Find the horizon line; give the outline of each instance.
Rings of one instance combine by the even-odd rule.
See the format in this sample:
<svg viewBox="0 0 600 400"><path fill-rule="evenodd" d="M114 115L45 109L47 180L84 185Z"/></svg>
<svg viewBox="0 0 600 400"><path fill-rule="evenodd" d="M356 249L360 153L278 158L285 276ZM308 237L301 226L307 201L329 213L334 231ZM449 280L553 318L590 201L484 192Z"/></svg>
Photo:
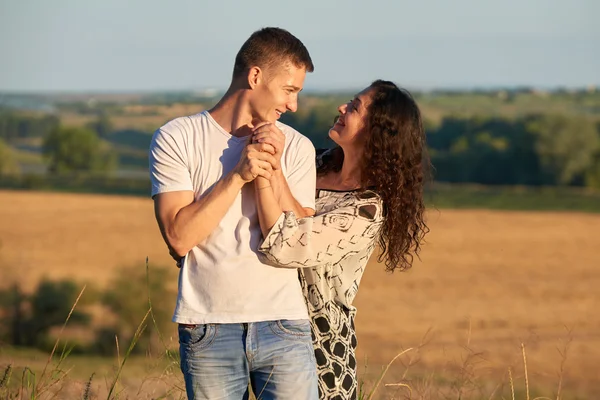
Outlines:
<svg viewBox="0 0 600 400"><path fill-rule="evenodd" d="M25 89L17 90L7 90L0 88L0 96L6 95L45 96L76 95L113 95L168 94L173 93L184 94L197 94L200 96L214 96L218 94L224 93L227 89L212 87L207 87L203 88L195 88L133 89L128 90L114 89L66 89L32 90ZM415 92L432 92L447 91L451 92L502 91L517 91L526 90L555 92L556 91L588 91L591 89L600 89L600 83L591 83L584 85L549 85L517 84L505 85L499 84L491 85L403 85L401 86ZM305 87L302 93L313 93L334 92L341 93L358 90L362 90L363 86L348 86L347 88L335 87Z"/></svg>

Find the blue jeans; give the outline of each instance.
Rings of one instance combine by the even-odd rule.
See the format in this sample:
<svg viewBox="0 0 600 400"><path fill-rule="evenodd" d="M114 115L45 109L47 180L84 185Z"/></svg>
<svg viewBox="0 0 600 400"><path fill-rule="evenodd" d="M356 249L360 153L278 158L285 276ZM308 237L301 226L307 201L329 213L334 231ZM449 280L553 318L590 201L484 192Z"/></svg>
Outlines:
<svg viewBox="0 0 600 400"><path fill-rule="evenodd" d="M245 400L249 398L249 382L257 399L268 400L275 399L318 400L318 391L315 356L312 342L310 324L308 320L279 320L251 323L178 325L180 347L181 367L185 381L188 399L198 400L202 399Z"/></svg>

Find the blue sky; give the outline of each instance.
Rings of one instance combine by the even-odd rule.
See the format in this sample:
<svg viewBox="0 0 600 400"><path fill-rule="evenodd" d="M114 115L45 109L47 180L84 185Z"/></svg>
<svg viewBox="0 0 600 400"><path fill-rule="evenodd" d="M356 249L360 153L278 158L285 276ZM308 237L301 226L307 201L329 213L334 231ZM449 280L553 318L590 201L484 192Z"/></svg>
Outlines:
<svg viewBox="0 0 600 400"><path fill-rule="evenodd" d="M305 0L300 2L255 0L251 1L151 0L0 0L0 91L133 91L223 89L228 85L235 55L243 41L255 30L264 26L278 26L288 29L306 43L315 64L315 72L307 76L305 87L309 89L357 89L377 78L389 79L409 88L461 88L511 86L558 87L582 87L593 84L600 85L600 0L495 0L351 1Z"/></svg>

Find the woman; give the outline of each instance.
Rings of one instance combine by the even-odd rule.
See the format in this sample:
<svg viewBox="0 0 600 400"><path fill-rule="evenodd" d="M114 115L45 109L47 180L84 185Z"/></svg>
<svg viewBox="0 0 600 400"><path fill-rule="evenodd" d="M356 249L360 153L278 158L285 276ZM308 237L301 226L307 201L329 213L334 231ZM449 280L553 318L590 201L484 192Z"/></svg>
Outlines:
<svg viewBox="0 0 600 400"><path fill-rule="evenodd" d="M358 390L355 359L356 337L354 327L355 308L352 304L368 259L378 244L381 250L379 261L384 261L387 271L402 270L412 267L413 255L419 252L422 239L428 231L424 218L423 188L429 161L426 155L426 140L419 108L408 92L387 81L377 80L348 103L338 108L339 116L328 135L338 146L317 156L317 186L316 215L297 220L293 212L282 212L268 187L268 181L256 180L259 218L265 239L259 249L271 263L279 266L299 268L300 279L310 315L319 377L319 391L321 399L356 399Z"/></svg>

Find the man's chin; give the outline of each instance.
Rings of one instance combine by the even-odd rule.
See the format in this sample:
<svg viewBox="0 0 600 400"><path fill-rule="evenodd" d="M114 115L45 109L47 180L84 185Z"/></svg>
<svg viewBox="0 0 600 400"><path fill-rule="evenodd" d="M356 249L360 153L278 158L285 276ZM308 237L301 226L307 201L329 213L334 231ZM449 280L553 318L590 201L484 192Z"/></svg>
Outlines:
<svg viewBox="0 0 600 400"><path fill-rule="evenodd" d="M266 118L264 117L259 117L261 118L256 118L252 120L252 125L255 126L261 123L267 122L270 123L275 123L276 121L275 117Z"/></svg>

